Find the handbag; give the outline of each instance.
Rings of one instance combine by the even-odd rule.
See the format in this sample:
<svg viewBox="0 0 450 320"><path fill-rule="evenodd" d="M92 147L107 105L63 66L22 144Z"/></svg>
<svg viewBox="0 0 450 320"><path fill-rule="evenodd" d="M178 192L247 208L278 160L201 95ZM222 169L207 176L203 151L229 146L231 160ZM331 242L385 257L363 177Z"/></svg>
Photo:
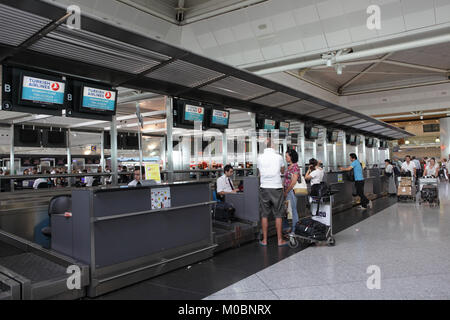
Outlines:
<svg viewBox="0 0 450 320"><path fill-rule="evenodd" d="M285 206L287 214L287 220L292 219L292 209L291 202L290 200L286 200L285 202Z"/></svg>
<svg viewBox="0 0 450 320"><path fill-rule="evenodd" d="M300 176L300 180L301 180L300 184L297 180L297 182L293 189L295 195L307 195L308 193L307 185L305 180L303 176L301 174Z"/></svg>

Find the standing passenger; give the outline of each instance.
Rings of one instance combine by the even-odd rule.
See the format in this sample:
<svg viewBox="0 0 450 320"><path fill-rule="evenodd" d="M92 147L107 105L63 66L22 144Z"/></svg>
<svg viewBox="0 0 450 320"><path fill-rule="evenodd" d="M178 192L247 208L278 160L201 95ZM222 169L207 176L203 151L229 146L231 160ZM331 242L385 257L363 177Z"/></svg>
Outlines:
<svg viewBox="0 0 450 320"><path fill-rule="evenodd" d="M342 171L349 171L353 170L354 172L354 182L356 190L357 195L360 197L360 208L365 209L369 206L371 209L372 207L372 201L368 200L364 193L364 180L362 168L361 163L359 162L355 153L351 153L350 156L351 165L347 168L341 168Z"/></svg>
<svg viewBox="0 0 450 320"><path fill-rule="evenodd" d="M299 219L297 209L297 199L293 191L294 187L299 179L301 174L300 169L297 163L298 161L298 154L295 150L291 149L287 151L285 156L288 167L286 171L284 176L285 180L284 181L284 195L285 199L290 201L291 206L292 210L292 227L290 232L294 233L296 225Z"/></svg>
<svg viewBox="0 0 450 320"><path fill-rule="evenodd" d="M393 165L392 165L390 160L386 158L385 163L385 171L386 175L388 178L388 194L392 196L397 194L397 192L395 180Z"/></svg>
<svg viewBox="0 0 450 320"><path fill-rule="evenodd" d="M287 246L288 242L284 241L282 237L282 219L285 214L283 190L281 175L284 171L284 162L281 155L277 154L273 148L272 140L268 139L267 143L267 147L262 154L258 157L257 166L260 176L260 187L259 200L263 235L263 239L259 244L263 246L267 246L268 225L268 216L272 211L276 219L276 226L278 242L278 246Z"/></svg>

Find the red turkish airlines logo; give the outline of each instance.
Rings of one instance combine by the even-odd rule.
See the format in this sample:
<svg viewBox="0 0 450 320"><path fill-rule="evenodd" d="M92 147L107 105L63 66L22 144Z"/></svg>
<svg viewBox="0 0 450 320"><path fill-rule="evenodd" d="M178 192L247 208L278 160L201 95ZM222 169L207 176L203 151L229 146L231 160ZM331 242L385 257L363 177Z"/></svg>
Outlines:
<svg viewBox="0 0 450 320"><path fill-rule="evenodd" d="M201 114L202 112L202 108L198 108L198 113Z"/></svg>
<svg viewBox="0 0 450 320"><path fill-rule="evenodd" d="M53 91L58 91L60 88L59 84L57 83L52 83L51 87Z"/></svg>
<svg viewBox="0 0 450 320"><path fill-rule="evenodd" d="M112 95L111 92L106 92L105 95L106 100L107 99L111 99Z"/></svg>
<svg viewBox="0 0 450 320"><path fill-rule="evenodd" d="M227 113L223 113L223 117L226 118L227 117Z"/></svg>

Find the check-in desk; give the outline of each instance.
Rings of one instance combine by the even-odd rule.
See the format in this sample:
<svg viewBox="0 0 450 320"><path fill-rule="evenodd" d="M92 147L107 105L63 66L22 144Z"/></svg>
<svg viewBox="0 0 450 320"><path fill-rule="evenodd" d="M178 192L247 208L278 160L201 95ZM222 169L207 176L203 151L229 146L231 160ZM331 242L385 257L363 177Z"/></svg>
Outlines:
<svg viewBox="0 0 450 320"><path fill-rule="evenodd" d="M259 207L259 179L256 177L245 177L243 180L243 192L238 193L234 194L225 194L225 201L233 205L235 209L235 217L243 221L250 222L256 225L260 222Z"/></svg>
<svg viewBox="0 0 450 320"><path fill-rule="evenodd" d="M52 249L90 265L91 283L87 294L92 297L150 278L169 271L211 257L216 246L212 239L211 200L210 182L186 182L142 187L72 190L72 217L68 218L63 215L53 215L51 220L52 224ZM152 209L152 197L163 188L170 188L171 207Z"/></svg>
<svg viewBox="0 0 450 320"><path fill-rule="evenodd" d="M348 178L348 174L345 172L327 172L324 176L324 180L327 184L332 190L338 192L334 195L333 210L334 213L352 208L353 204L353 183Z"/></svg>

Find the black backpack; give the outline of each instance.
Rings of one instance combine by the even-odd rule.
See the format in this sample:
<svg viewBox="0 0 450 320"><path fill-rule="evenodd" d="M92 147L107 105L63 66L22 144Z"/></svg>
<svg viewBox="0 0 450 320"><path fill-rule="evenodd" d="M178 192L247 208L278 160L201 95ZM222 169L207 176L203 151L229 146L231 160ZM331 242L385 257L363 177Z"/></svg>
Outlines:
<svg viewBox="0 0 450 320"><path fill-rule="evenodd" d="M396 176L400 176L401 174L401 173L397 166L395 166L393 167L393 171L395 175Z"/></svg>
<svg viewBox="0 0 450 320"><path fill-rule="evenodd" d="M301 236L306 237L317 240L321 240L321 241L326 239L327 226L319 222L314 220L311 218L305 218L300 220L297 224L295 228L295 232L296 234Z"/></svg>
<svg viewBox="0 0 450 320"><path fill-rule="evenodd" d="M235 219L234 218L235 209L232 204L225 202L217 202L214 208L213 213L213 219L218 221L229 222Z"/></svg>

